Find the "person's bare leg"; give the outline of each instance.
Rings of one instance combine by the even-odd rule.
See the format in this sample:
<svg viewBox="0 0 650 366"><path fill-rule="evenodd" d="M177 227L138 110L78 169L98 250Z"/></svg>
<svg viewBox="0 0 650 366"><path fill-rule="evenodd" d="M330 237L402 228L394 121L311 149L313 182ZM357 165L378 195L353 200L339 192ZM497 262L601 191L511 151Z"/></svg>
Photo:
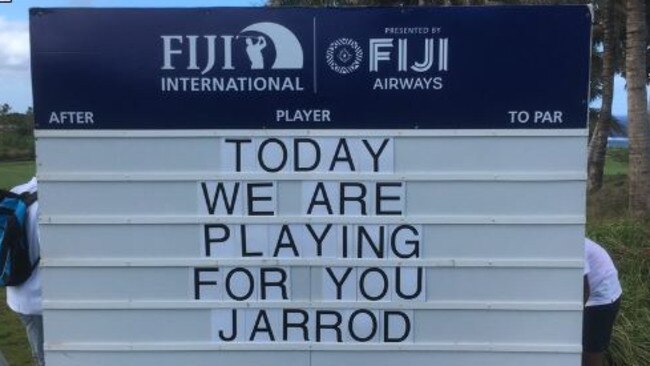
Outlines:
<svg viewBox="0 0 650 366"><path fill-rule="evenodd" d="M604 352L584 352L582 357L583 363L582 361L582 366L603 366L604 360Z"/></svg>

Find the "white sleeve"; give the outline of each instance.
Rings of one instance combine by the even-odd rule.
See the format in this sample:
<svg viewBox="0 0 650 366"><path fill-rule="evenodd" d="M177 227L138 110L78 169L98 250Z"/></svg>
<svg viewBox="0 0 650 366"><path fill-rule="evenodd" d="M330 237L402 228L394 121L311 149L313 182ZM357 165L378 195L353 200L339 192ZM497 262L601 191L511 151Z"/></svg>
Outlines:
<svg viewBox="0 0 650 366"><path fill-rule="evenodd" d="M590 266L588 260L587 261L585 257L584 264L584 275L587 275L590 271Z"/></svg>

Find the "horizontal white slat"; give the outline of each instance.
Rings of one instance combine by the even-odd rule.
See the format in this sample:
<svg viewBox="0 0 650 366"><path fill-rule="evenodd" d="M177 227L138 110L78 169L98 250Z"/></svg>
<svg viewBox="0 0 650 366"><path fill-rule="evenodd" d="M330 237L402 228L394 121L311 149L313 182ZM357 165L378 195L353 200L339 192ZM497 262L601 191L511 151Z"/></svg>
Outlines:
<svg viewBox="0 0 650 366"><path fill-rule="evenodd" d="M103 351L118 352L141 351L272 351L276 350L293 351L303 350L326 351L350 351L354 352L375 351L440 351L463 352L500 352L519 353L523 352L566 353L581 353L581 345L573 344L555 344L535 343L529 344L507 343L473 343L469 342L455 343L428 342L415 344L393 343L374 344L366 343L345 344L327 343L299 343L285 342L263 343L229 343L191 342L162 342L158 343L130 342L119 343L79 342L52 343L46 342L45 349L49 351Z"/></svg>
<svg viewBox="0 0 650 366"><path fill-rule="evenodd" d="M236 267L229 266L208 266L218 271L211 274L195 273L194 267L113 267L98 266L94 267L41 267L44 275L44 295L46 300L81 301L135 301L140 300L163 301L183 301L195 299L198 294L202 300L228 301L232 298L226 294L225 276ZM561 303L581 301L583 286L581 277L584 269L577 267L556 268L552 267L428 267L423 272L423 297L413 302L520 302ZM328 301L337 299L332 286L326 286L330 282L323 266L306 267L296 266L284 267L272 266L246 266L253 277L258 278L262 267L283 267L288 276L287 285L287 298L293 301ZM369 267L352 267L349 279L346 283L342 300L351 301L366 300L359 292L359 275ZM396 272L398 268L404 274L409 272L407 267L384 267L389 282L386 295L380 302L403 301L396 293ZM285 301L276 290L268 299L261 298L259 281L255 279L253 292L248 300ZM201 277L217 281L216 285L201 286L196 293L195 280L197 274ZM406 278L401 282L408 287L410 282Z"/></svg>
<svg viewBox="0 0 650 366"><path fill-rule="evenodd" d="M203 300L230 300L226 295L223 276L237 266L222 264L200 265L195 267L166 265L162 266L145 266L139 263L129 263L125 265L95 261L80 263L60 261L60 266L45 265L42 269L45 276L46 300L81 301L135 301L140 300L165 301L188 301L199 294ZM558 263L544 267L532 265L526 266L431 266L424 270L422 299L414 302L436 301L445 303L472 302L498 303L503 302L570 303L581 296L582 282L574 279L582 274L581 262L577 260L572 263ZM240 262L239 266L249 269L254 277L258 276L261 267L283 267L289 276L288 289L288 299L295 301L329 301L337 297L325 294L324 287L327 282L323 264L309 267L266 264L251 265ZM215 277L208 277L217 281L217 286L204 286L196 292L194 283L197 267L220 269ZM358 293L358 284L356 279L364 269L372 266L353 266L352 278L346 287L344 300L364 300ZM390 283L388 296L381 301L401 301L394 293L394 275L397 267L403 271L410 266L394 266L382 264ZM255 285L252 301L259 299L259 285ZM347 267L348 263L333 263L335 268ZM496 281L501 286L493 290L488 286ZM281 296L262 301L281 300ZM381 263L373 263L375 267L382 267Z"/></svg>
<svg viewBox="0 0 650 366"><path fill-rule="evenodd" d="M161 309L121 309L119 310L45 310L44 320L50 329L60 329L67 326L67 332L46 335L46 342L101 343L128 342L214 342L219 340L213 331L227 325L220 322L213 323L216 310L208 309L167 310ZM580 311L464 310L411 310L412 343L442 342L545 343L580 343L582 315ZM259 310L249 309L237 313L239 318L255 317ZM281 328L281 320L275 316L270 325L275 329ZM253 324L242 325L250 331ZM224 315L230 315L229 310L223 309ZM312 316L309 324L314 324L315 320ZM507 323L507 328L501 327Z"/></svg>
<svg viewBox="0 0 650 366"><path fill-rule="evenodd" d="M288 216L242 217L198 215L49 215L41 215L39 223L43 225L90 224L110 225L115 224L201 224L214 223L237 224L287 224L291 223L338 224L404 224L402 223L440 225L444 224L463 225L490 224L517 225L572 225L585 223L585 215L534 215L500 216L461 215L449 216L371 217L357 216L353 217L333 216Z"/></svg>
<svg viewBox="0 0 650 366"><path fill-rule="evenodd" d="M586 169L587 139L582 136L439 136L429 137L417 135L409 137L391 137L377 168L381 173L456 173L475 172L546 173L550 174L580 172ZM42 138L37 145L37 160L39 174L52 173L145 173L158 174L162 172L185 173L218 173L235 172L235 148L225 142L226 136L162 137L152 138L132 136L109 138L96 137L74 138ZM339 174L329 171L339 138L345 138L350 147L355 168L339 163L334 170L365 172L375 171L370 155L360 140L366 138L375 139L374 146L380 146L378 141L386 136L312 136L320 146L322 154L315 173L320 175ZM259 163L257 152L264 137L252 137L246 134L238 137L253 138L253 142L242 147L241 172L264 173ZM294 145L291 141L292 137L275 136L283 140L287 148L287 163L281 172L291 172L294 168ZM304 164L312 161L307 151L303 150L302 157ZM74 145L74 153L70 154L69 147Z"/></svg>
<svg viewBox="0 0 650 366"><path fill-rule="evenodd" d="M584 129L497 129L439 130L420 129L370 130L365 129L359 130L344 130L340 129L334 130L287 130L259 129L257 130L36 130L34 135L38 138L111 138L134 137L150 138L167 137L182 137L249 136L395 136L418 137L453 136L511 136L515 137L528 136L578 136L583 137L588 135L588 131Z"/></svg>
<svg viewBox="0 0 650 366"><path fill-rule="evenodd" d="M560 259L582 258L583 250L584 227L580 224L568 225L505 225L479 225L423 225L420 231L422 243L421 258L481 258L504 259L529 258ZM118 225L78 225L69 224L65 225L41 225L40 230L41 237L46 239L41 247L41 256L49 259L60 258L180 258L205 256L205 247L201 242L204 232L204 225L200 224L173 225L163 224L135 225L124 224ZM315 256L315 244L308 234L304 224L290 225L300 251L308 250L307 256ZM232 249L214 256L222 258L241 256L241 240L233 240L229 245ZM265 224L269 231L279 233L279 226ZM229 225L231 231L236 232L240 230L240 225ZM341 226L331 226L332 233L339 233ZM273 243L277 238L270 236L269 242ZM333 257L333 252L325 257Z"/></svg>
<svg viewBox="0 0 650 366"><path fill-rule="evenodd" d="M493 310L552 311L580 311L584 308L582 302L509 302L499 301L495 302L481 301L440 301L418 302L402 302L396 301L386 302L354 301L265 301L261 302L245 301L211 301L207 300L197 301L165 301L139 300L135 301L115 300L103 300L91 301L77 300L73 301L63 300L48 300L43 302L44 309L51 310L71 310L75 309L82 310L137 309L212 309L259 308L270 309L274 308L331 309L354 309L358 308L387 310L396 309L445 310Z"/></svg>
<svg viewBox="0 0 650 366"><path fill-rule="evenodd" d="M537 215L583 215L586 195L584 181L463 181L405 181L400 187L384 191L383 195L402 196L392 203L383 203L384 209L398 210L405 216L418 216L507 215L514 216ZM117 216L140 215L209 215L202 185L197 182L143 182L116 182L43 182L39 184L40 212L45 215L113 215ZM316 182L278 181L272 188L255 190L255 196L272 197L272 202L250 204L256 209L273 211L280 216L306 216L310 200L316 191ZM344 205L348 219L357 216L388 216L377 215L376 182L354 181L367 186L363 199L367 210L366 215L361 215L359 203L349 202ZM235 210L231 216L238 217L247 216L247 182L239 186ZM339 213L342 195L339 191L339 184L325 182L329 200L334 214ZM215 186L208 181L207 195L210 202L214 197ZM215 214L226 214L222 199ZM324 207L320 205L314 213L326 215ZM227 195L231 196L233 188L226 188ZM273 179L270 175L267 183L272 184ZM348 193L356 194L358 190L352 189Z"/></svg>
<svg viewBox="0 0 650 366"><path fill-rule="evenodd" d="M48 366L140 366L145 365L168 366L188 365L197 366L231 365L244 366L258 366L262 364L290 366L330 366L334 365L345 366L363 365L384 366L400 365L404 363L404 354L395 350L349 351L341 351L335 352L323 350L279 351L254 350L230 351L225 350L203 351L181 350L177 351L164 349L153 351L64 351L49 351L47 355ZM424 350L409 352L408 366L428 366L435 365L456 366L479 365L522 366L571 366L580 365L581 352L498 352L488 351L478 352Z"/></svg>
<svg viewBox="0 0 650 366"><path fill-rule="evenodd" d="M484 267L507 268L582 268L584 264L582 260L540 259L445 259L398 259L394 258L376 259L361 259L329 258L308 259L296 258L257 259L253 258L243 259L188 258L151 259L87 258L53 259L41 258L41 267L190 267L213 266L259 266L342 267L368 267L372 266L385 267L403 266L408 267L473 267L480 268Z"/></svg>
<svg viewBox="0 0 650 366"><path fill-rule="evenodd" d="M505 172L453 172L431 173L402 173L398 174L353 172L349 173L338 173L334 172L325 174L303 173L276 173L272 175L260 173L227 173L223 174L202 172L148 173L113 172L109 173L75 173L63 172L38 174L39 182L106 182L139 181L154 182L177 181L189 181L196 182L213 180L218 181L267 181L271 178L275 181L297 180L304 181L344 181L348 180L361 181L526 181L586 181L586 174L582 172L540 173L520 173L503 171Z"/></svg>

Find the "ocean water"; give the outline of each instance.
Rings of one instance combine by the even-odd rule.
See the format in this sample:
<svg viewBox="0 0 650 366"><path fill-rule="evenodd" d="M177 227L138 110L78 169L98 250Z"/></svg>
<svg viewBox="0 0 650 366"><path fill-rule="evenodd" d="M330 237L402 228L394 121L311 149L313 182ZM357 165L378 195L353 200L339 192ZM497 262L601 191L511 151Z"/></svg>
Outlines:
<svg viewBox="0 0 650 366"><path fill-rule="evenodd" d="M628 148L629 146L629 141L627 137L609 137L607 147L610 148Z"/></svg>

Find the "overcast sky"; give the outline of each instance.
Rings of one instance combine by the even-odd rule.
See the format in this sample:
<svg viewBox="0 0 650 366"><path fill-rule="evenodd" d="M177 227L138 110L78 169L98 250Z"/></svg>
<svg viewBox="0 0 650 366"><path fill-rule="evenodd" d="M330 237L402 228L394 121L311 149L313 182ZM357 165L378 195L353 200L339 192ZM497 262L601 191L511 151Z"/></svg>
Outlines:
<svg viewBox="0 0 650 366"><path fill-rule="evenodd" d="M32 105L31 84L29 64L28 8L33 7L84 7L88 6L99 7L157 7L164 6L168 7L207 6L259 6L263 4L264 0L121 0L14 0L9 4L0 3L0 104L9 103L15 111L24 111ZM622 78L616 77L613 115L626 115L625 82Z"/></svg>

